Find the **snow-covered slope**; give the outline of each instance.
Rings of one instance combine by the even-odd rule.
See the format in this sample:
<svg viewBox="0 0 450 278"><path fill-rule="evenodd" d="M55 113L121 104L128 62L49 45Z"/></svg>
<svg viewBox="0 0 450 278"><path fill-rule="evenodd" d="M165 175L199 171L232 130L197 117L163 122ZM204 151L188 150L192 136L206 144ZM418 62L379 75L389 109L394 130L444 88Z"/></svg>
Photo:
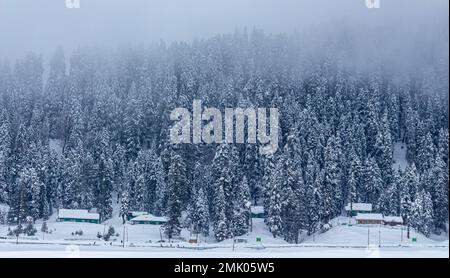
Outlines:
<svg viewBox="0 0 450 278"><path fill-rule="evenodd" d="M401 142L398 142L394 144L393 158L394 160L393 169L397 170L399 169L403 171L404 170L405 170L408 165L406 158L407 147L405 143Z"/></svg>
<svg viewBox="0 0 450 278"><path fill-rule="evenodd" d="M407 238L407 232L405 227L392 227L381 225L355 225L349 226L344 222L340 225L336 225L329 231L325 233L315 235L315 237L309 237L302 243L307 244L334 245L349 246L359 246L376 245L387 246L410 245L425 245L423 244L439 245L448 244L448 240L443 242L436 241L428 238L421 234L416 232L412 228L410 231L410 239ZM416 238L417 242L413 243L411 238Z"/></svg>
<svg viewBox="0 0 450 278"><path fill-rule="evenodd" d="M236 237L239 239L243 239L247 240L247 244L257 245L256 246L260 245L262 246L274 244L278 245L281 244L286 244L288 243L281 238L274 238L272 234L268 229L264 222L264 219L259 219L255 218L251 221L253 222L252 229L248 234L242 236ZM232 244L233 240L229 239L224 241L223 240L223 244ZM261 242L257 242L257 238L261 238Z"/></svg>

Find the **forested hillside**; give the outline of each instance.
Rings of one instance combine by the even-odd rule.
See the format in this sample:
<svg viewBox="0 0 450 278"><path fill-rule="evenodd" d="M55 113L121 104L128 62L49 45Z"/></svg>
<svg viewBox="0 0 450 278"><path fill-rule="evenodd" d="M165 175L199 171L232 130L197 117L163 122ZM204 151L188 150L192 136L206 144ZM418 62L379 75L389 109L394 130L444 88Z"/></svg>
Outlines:
<svg viewBox="0 0 450 278"><path fill-rule="evenodd" d="M342 212L344 205L349 201L373 203L375 210L388 215L402 215L409 225L426 235L443 231L448 220L448 111L448 51L430 50L425 58L418 56L413 70L407 72L391 67L388 60L376 60L367 67L357 67L351 41L337 40L343 44L315 44L315 51L305 45L303 37L295 35L269 35L257 30L190 42L158 43L150 46L115 49L81 48L66 54L59 48L48 61L38 54L30 54L20 60L0 62L0 202L10 205L8 221L12 224L22 221L28 216L47 219L57 208L96 208L103 221L111 217L113 200L119 199L121 212L144 211L169 217L164 232L175 237L183 226L205 235L212 232L218 241L246 233L248 226L249 205L264 205L267 225L274 236L296 243L300 231L313 232ZM169 131L173 123L168 116L175 107L192 108L193 100L201 100L205 107L255 107L278 108L280 116L280 134L278 151L273 155L260 155L257 144L170 144ZM396 142L405 142L408 165L404 171L394 168L393 148Z"/></svg>

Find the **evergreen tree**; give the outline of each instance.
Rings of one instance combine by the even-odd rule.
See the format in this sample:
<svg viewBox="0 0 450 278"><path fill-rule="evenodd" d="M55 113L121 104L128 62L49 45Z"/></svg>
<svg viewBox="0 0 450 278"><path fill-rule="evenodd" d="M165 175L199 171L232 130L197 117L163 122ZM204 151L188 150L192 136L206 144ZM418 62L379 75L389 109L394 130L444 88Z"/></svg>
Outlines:
<svg viewBox="0 0 450 278"><path fill-rule="evenodd" d="M449 215L448 190L448 180L449 182L448 168L439 156L437 156L432 169L429 170L424 179L424 183L425 183L422 187L430 193L433 205L433 215L434 225L436 232L446 231L446 223L448 220Z"/></svg>
<svg viewBox="0 0 450 278"><path fill-rule="evenodd" d="M137 155L141 147L141 130L143 114L137 92L135 84L133 83L130 90L128 98L129 105L127 105L124 121L124 128L123 132L124 134L125 144L127 152L127 159L134 159Z"/></svg>
<svg viewBox="0 0 450 278"><path fill-rule="evenodd" d="M122 217L123 221L123 223L125 223L128 212L129 214L131 210L130 207L130 196L129 191L131 190L127 187L125 187L121 195L120 204L120 216Z"/></svg>
<svg viewBox="0 0 450 278"><path fill-rule="evenodd" d="M27 217L31 217L34 219L40 218L40 210L39 212L40 204L39 205L40 196L39 191L42 185L38 178L37 174L34 168L24 168L19 174L17 182L17 189L15 198L16 202L12 205L11 209L13 213L10 217L14 216L14 222L19 222L25 221Z"/></svg>
<svg viewBox="0 0 450 278"><path fill-rule="evenodd" d="M275 160L273 155L268 155L264 160L264 174L262 179L263 185L263 201L264 211L267 212L269 208L271 190L272 186L271 181L275 175L276 173L275 164Z"/></svg>
<svg viewBox="0 0 450 278"><path fill-rule="evenodd" d="M412 205L411 212L410 225L418 231L428 236L430 235L433 229L433 207L431 197L429 193L423 190L418 194L416 199Z"/></svg>
<svg viewBox="0 0 450 278"><path fill-rule="evenodd" d="M8 159L10 155L11 149L11 140L9 130L9 120L8 122L6 111L3 110L0 115L0 203L4 203L8 202L8 171L9 173L8 166Z"/></svg>
<svg viewBox="0 0 450 278"><path fill-rule="evenodd" d="M167 200L166 216L168 220L164 225L164 230L169 239L179 235L181 228L180 220L181 214L181 209L180 189L183 188L186 182L186 167L184 162L181 156L176 153L172 153L171 164L168 172L167 193Z"/></svg>
<svg viewBox="0 0 450 278"><path fill-rule="evenodd" d="M242 180L238 185L235 191L235 196L233 207L234 205L233 224L233 235L238 236L245 234L248 230L250 222L251 213L250 212L251 199L250 192L250 188L246 176L244 176Z"/></svg>
<svg viewBox="0 0 450 278"><path fill-rule="evenodd" d="M318 177L318 168L315 157L311 154L309 157L305 174L305 181L302 188L300 190L300 207L301 227L307 230L308 236L315 232L320 219L319 208L321 200L321 190L320 186L321 180L316 180Z"/></svg>
<svg viewBox="0 0 450 278"><path fill-rule="evenodd" d="M419 117L416 110L415 112L410 106L407 110L406 116L405 129L405 137L404 139L407 145L407 158L409 162L415 161L417 149L417 137L416 130L418 125Z"/></svg>
<svg viewBox="0 0 450 278"><path fill-rule="evenodd" d="M59 185L58 193L59 205L62 208L68 208L75 209L80 208L80 198L82 193L81 190L81 182L80 178L82 177L81 172L81 157L83 154L81 151L81 142L79 142L78 148L74 149L68 150L65 158L62 173L62 181Z"/></svg>
<svg viewBox="0 0 450 278"><path fill-rule="evenodd" d="M380 194L382 190L382 182L381 173L376 162L374 158L369 157L365 162L362 174L361 181L364 186L365 192L364 202L375 204L379 208L379 200Z"/></svg>
<svg viewBox="0 0 450 278"><path fill-rule="evenodd" d="M334 137L330 137L328 141L327 146L325 152L325 160L324 162L325 166L324 171L325 175L324 178L323 191L324 205L327 211L322 216L329 220L330 219L339 213L343 203L342 188L342 181L343 175L341 167L341 160L340 145L338 140Z"/></svg>
<svg viewBox="0 0 450 278"><path fill-rule="evenodd" d="M100 152L96 168L97 172L96 177L97 177L96 196L97 196L96 200L97 208L102 220L105 220L111 218L113 209L112 208L112 194L114 186L114 173L113 164L111 158L109 146L109 134L105 129L99 134L101 143L100 146Z"/></svg>
<svg viewBox="0 0 450 278"><path fill-rule="evenodd" d="M438 145L438 154L442 160L448 164L449 158L449 140L448 129L446 129L442 128L439 132Z"/></svg>
<svg viewBox="0 0 450 278"><path fill-rule="evenodd" d="M435 155L434 146L431 135L430 133L427 133L422 139L420 142L418 151L417 152L417 168L421 173L431 168L432 166Z"/></svg>
<svg viewBox="0 0 450 278"><path fill-rule="evenodd" d="M390 128L388 119L386 114L384 114L382 120L380 130L376 138L375 151L374 156L376 160L381 173L383 173L382 178L384 187L389 187L392 182L392 167L393 161L392 142Z"/></svg>
<svg viewBox="0 0 450 278"><path fill-rule="evenodd" d="M203 188L200 187L196 193L192 195L193 199L188 209L188 216L190 223L192 229L195 234L201 234L204 236L209 236L209 216L207 199L205 194Z"/></svg>
<svg viewBox="0 0 450 278"><path fill-rule="evenodd" d="M214 235L217 241L219 242L229 238L231 233L225 213L225 196L223 191L223 187L219 184L217 189L215 191L215 202L214 200L215 207L214 214L215 212L214 219Z"/></svg>
<svg viewBox="0 0 450 278"><path fill-rule="evenodd" d="M267 216L266 223L270 231L274 237L281 236L283 229L283 222L281 217L282 211L282 207L281 200L282 202L281 190L284 185L283 166L283 162L281 158L276 160L275 168L270 179L270 188L268 194L268 203Z"/></svg>
<svg viewBox="0 0 450 278"><path fill-rule="evenodd" d="M416 195L419 189L419 175L414 164L407 166L405 173L404 174L403 180L405 189L410 197L411 201L412 200L416 199Z"/></svg>

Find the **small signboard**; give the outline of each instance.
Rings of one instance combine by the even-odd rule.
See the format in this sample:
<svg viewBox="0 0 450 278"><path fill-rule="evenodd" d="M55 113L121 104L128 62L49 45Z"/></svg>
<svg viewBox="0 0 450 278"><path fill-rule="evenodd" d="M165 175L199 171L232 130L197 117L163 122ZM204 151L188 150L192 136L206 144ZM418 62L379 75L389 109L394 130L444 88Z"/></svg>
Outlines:
<svg viewBox="0 0 450 278"><path fill-rule="evenodd" d="M262 241L261 237L256 237L256 242L261 242Z"/></svg>

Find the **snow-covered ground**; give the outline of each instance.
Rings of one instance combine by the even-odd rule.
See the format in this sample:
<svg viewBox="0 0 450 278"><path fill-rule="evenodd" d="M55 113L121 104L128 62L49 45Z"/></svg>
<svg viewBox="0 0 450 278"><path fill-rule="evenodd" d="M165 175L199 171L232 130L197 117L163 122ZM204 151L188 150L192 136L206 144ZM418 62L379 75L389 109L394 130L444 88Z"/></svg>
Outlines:
<svg viewBox="0 0 450 278"><path fill-rule="evenodd" d="M394 160L393 169L397 170L399 169L403 171L405 170L408 165L406 158L407 147L405 143L401 142L396 142L394 145L393 158Z"/></svg>
<svg viewBox="0 0 450 278"><path fill-rule="evenodd" d="M309 237L302 243L309 244L332 245L363 246L371 245L392 246L437 246L448 245L448 236L445 238L441 236L439 241L428 238L412 229L410 229L410 239L407 238L407 231L406 227L401 226L369 225L356 225L354 218L350 219L347 217L339 217L332 220L333 226L332 230L325 233L319 234L313 237ZM411 242L414 237L417 242Z"/></svg>
<svg viewBox="0 0 450 278"><path fill-rule="evenodd" d="M370 258L389 257L397 258L408 257L428 257L433 258L437 257L448 258L450 249L446 248L403 247L405 248L379 248L375 246L360 248L330 247L293 247L289 248L277 247L261 249L247 248L237 246L234 251L229 247L224 247L196 250L192 249L178 248L140 247L127 248L123 248L115 246L78 246L71 245L67 246L55 245L28 245L0 244L0 257L66 257L70 258L87 257L130 257L137 258L141 257L150 258L197 258L201 257L222 258L231 258L235 257L252 258L278 257L279 258L287 257L294 258Z"/></svg>
<svg viewBox="0 0 450 278"><path fill-rule="evenodd" d="M116 199L113 199L113 217L101 224L69 222L56 222L56 213L51 216L47 223L50 233L42 233L40 229L43 221L37 221L35 226L38 231L35 236L28 237L21 235L18 240L14 237L7 237L9 226L0 224L0 257L449 257L449 247L448 235L435 236L428 238L412 230L410 232L410 239L406 239L406 229L401 227L390 227L374 225L370 226L355 225L355 220L347 217L337 217L331 221L332 228L324 233L317 233L313 236L301 235L299 244L290 244L279 238L274 238L262 219L252 219L253 225L248 234L237 237L247 242L233 244L233 240L229 239L219 243L215 242L213 237L199 237L199 244L193 244L187 243L191 236L188 230L183 229L179 238L169 243L162 233L161 226L157 225L138 225L122 224L118 209L119 205ZM113 226L116 234L108 241L98 238L98 234L102 235L108 231L109 226ZM82 236L74 233L81 230ZM411 238L416 238L417 242L412 242ZM256 238L261 238L261 242L257 242Z"/></svg>
<svg viewBox="0 0 450 278"><path fill-rule="evenodd" d="M62 140L54 139L50 139L49 142L49 146L51 150L55 152L58 156L62 156L62 152L63 148L62 146L64 144L60 141Z"/></svg>
<svg viewBox="0 0 450 278"><path fill-rule="evenodd" d="M161 234L160 225L122 225L118 219L111 219L108 224L113 225L118 236L113 236L111 240L106 242L96 237L98 233L102 234L108 229L108 225L88 223L56 222L54 217L47 222L52 234L43 234L40 230L40 223L36 224L39 233L32 237L19 236L19 244L15 244L17 239L13 237L6 237L8 226L0 226L0 257L444 257L449 258L449 247L448 236L439 240L429 239L411 229L411 238L415 237L417 242L406 239L406 230L399 227L371 226L362 226L354 225L352 221L345 217L339 217L332 221L333 227L327 232L303 238L300 244L288 244L283 240L272 236L265 225L262 219L253 219L253 230L240 238L248 241L244 243L235 243L233 251L233 239L217 243L211 238L200 238L198 244L191 244L187 242L190 236L187 230L182 231L181 238L171 243ZM71 234L79 230L84 231L82 236ZM261 242L256 241L257 236L261 238ZM163 237L164 243L157 242ZM125 245L121 242L125 237Z"/></svg>

